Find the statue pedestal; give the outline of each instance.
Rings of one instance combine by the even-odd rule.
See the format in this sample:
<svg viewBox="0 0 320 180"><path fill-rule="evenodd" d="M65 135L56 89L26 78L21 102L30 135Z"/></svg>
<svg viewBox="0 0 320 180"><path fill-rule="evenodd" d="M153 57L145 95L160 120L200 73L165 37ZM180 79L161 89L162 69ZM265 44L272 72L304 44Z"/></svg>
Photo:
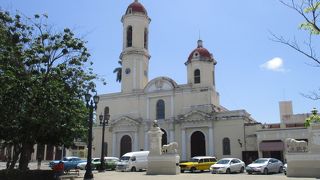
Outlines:
<svg viewBox="0 0 320 180"><path fill-rule="evenodd" d="M319 153L315 154L307 153L291 153L286 155L288 168L287 169L287 176L290 177L320 177L320 167L319 169L320 161L320 155Z"/></svg>
<svg viewBox="0 0 320 180"><path fill-rule="evenodd" d="M177 153L178 144L175 142L173 142L169 144L162 147L161 148L162 136L163 133L158 125L156 120L155 120L152 127L151 128L148 132L150 145L150 152L148 156L148 162L147 175L173 175L180 174L180 170L179 163L180 157ZM165 150L162 148L166 146Z"/></svg>
<svg viewBox="0 0 320 180"><path fill-rule="evenodd" d="M290 177L320 177L320 167L319 169L320 161L320 123L312 123L309 129L308 152L299 152L287 153L286 157L287 161L287 176Z"/></svg>
<svg viewBox="0 0 320 180"><path fill-rule="evenodd" d="M180 159L179 155L175 154L164 154L160 156L148 156L148 164L147 175L175 175L180 174L180 170L179 163Z"/></svg>

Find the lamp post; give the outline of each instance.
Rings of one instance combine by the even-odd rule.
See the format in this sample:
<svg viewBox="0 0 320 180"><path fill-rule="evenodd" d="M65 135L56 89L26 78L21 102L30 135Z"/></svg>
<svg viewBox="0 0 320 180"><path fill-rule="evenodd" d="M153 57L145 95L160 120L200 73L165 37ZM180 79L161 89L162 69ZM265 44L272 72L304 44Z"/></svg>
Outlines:
<svg viewBox="0 0 320 180"><path fill-rule="evenodd" d="M98 171L103 172L105 170L104 153L104 140L105 130L105 126L108 125L108 121L110 117L109 112L109 107L106 107L105 109L104 116L101 114L99 115L100 125L102 125L102 135L101 152L101 156L100 161L101 165L100 166L100 170Z"/></svg>
<svg viewBox="0 0 320 180"><path fill-rule="evenodd" d="M93 116L93 111L96 110L98 102L99 102L99 96L95 95L91 99L92 95L88 93L86 94L85 95L86 106L89 110L89 119L88 123L89 127L88 136L88 143L87 147L88 149L87 160L86 171L84 176L84 180L92 180L93 178L92 168L91 164L92 160L92 134Z"/></svg>

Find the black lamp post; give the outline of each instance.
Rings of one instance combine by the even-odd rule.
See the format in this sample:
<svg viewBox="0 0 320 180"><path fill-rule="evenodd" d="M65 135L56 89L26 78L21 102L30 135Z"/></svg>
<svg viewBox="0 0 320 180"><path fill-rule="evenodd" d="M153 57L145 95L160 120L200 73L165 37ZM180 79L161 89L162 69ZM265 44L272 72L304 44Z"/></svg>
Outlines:
<svg viewBox="0 0 320 180"><path fill-rule="evenodd" d="M109 112L109 107L107 107L106 106L104 114L105 113L104 117L102 114L99 115L100 125L102 125L102 135L101 152L100 164L101 162L100 170L98 171L103 172L105 170L104 153L104 140L105 130L105 126L108 125L108 121L110 117Z"/></svg>
<svg viewBox="0 0 320 180"><path fill-rule="evenodd" d="M88 149L87 160L86 171L84 176L84 180L92 180L93 178L92 168L91 164L92 160L92 134L93 116L93 111L96 110L98 102L99 102L99 96L95 95L91 99L92 95L88 93L86 94L85 95L86 106L89 110L89 119L88 123L89 127L88 136L88 143L87 147Z"/></svg>

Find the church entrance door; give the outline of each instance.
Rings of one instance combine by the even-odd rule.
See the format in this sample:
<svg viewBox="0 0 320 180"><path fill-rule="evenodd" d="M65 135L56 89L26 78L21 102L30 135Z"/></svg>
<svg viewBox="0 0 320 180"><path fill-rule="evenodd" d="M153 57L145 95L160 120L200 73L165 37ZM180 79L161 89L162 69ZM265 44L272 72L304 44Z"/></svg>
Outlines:
<svg viewBox="0 0 320 180"><path fill-rule="evenodd" d="M163 133L162 138L162 142L161 146L168 144L167 141L167 134L165 130L161 128L161 130Z"/></svg>
<svg viewBox="0 0 320 180"><path fill-rule="evenodd" d="M125 135L121 138L120 147L120 157L125 154L125 153L133 151L132 150L132 141L130 136L126 135Z"/></svg>
<svg viewBox="0 0 320 180"><path fill-rule="evenodd" d="M205 137L203 133L199 131L194 132L191 136L191 157L198 156L205 156L206 154Z"/></svg>

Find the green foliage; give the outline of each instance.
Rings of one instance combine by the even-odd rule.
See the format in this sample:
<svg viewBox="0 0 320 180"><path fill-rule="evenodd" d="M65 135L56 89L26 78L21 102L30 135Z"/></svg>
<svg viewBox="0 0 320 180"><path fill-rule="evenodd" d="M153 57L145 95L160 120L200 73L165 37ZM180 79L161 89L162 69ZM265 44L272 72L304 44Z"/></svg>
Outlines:
<svg viewBox="0 0 320 180"><path fill-rule="evenodd" d="M29 18L24 19L18 14L12 17L9 12L0 11L0 113L0 141L3 140L8 144L46 144L72 146L74 138L82 138L86 136L87 126L87 110L82 98L85 92L89 90L94 91L95 85L94 80L97 79L97 75L93 73L92 64L89 60L90 54L85 46L86 42L81 39L76 37L70 29L66 28L61 32L56 32L46 24L42 23L49 17L46 15L35 15L33 19Z"/></svg>
<svg viewBox="0 0 320 180"><path fill-rule="evenodd" d="M300 24L300 28L308 31L312 34L318 35L320 34L320 30L318 25L319 21L318 14L319 16L320 10L320 3L318 0L314 1L312 0L303 1L303 5L301 8L303 8L300 12L300 14L304 17L306 21Z"/></svg>
<svg viewBox="0 0 320 180"><path fill-rule="evenodd" d="M312 123L320 123L320 117L317 113L317 111L315 108L311 111L312 113L305 121L304 125L305 127L309 127L311 124Z"/></svg>
<svg viewBox="0 0 320 180"><path fill-rule="evenodd" d="M119 63L120 67L115 68L113 72L114 73L116 73L116 80L117 82L121 82L122 78L122 61L118 61L118 65Z"/></svg>

